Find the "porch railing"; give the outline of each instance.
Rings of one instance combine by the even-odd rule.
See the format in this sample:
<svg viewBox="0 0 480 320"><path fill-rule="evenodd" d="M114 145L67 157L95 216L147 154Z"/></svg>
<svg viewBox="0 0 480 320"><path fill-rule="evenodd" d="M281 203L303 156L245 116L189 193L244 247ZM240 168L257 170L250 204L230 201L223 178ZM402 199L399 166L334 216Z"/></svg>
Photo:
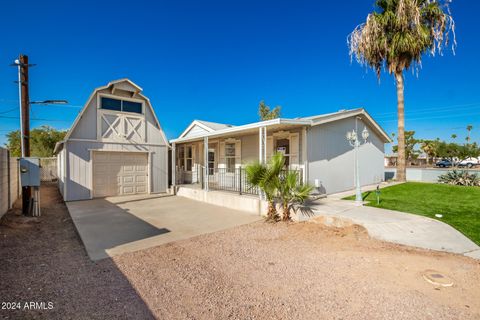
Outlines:
<svg viewBox="0 0 480 320"><path fill-rule="evenodd" d="M208 174L205 179L205 171L203 166L199 165L191 171L188 171L177 169L176 176L176 180L177 184L195 184L200 186L205 190L205 183L208 183L209 190L227 191L242 194L258 195L259 191L258 188L248 183L245 168L239 167L232 170L221 168L210 169ZM286 170L283 170L281 174L283 175L290 171L296 171L298 174L299 183L303 183L302 169L290 169Z"/></svg>
<svg viewBox="0 0 480 320"><path fill-rule="evenodd" d="M247 176L245 168L239 167L233 170L229 170L225 168L220 168L214 169L213 173L209 174L206 180L208 184L209 189L214 190L227 191L239 193L240 195L244 194L259 195L259 189L247 182ZM302 174L301 170L292 170L298 172L299 183L302 183ZM282 175L289 171L290 170L283 170Z"/></svg>

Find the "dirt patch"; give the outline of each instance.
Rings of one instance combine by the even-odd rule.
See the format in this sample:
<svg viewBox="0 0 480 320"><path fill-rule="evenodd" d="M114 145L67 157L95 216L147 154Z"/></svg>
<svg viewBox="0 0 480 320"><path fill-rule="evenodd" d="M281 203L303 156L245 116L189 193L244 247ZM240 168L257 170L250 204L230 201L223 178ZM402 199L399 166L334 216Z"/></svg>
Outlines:
<svg viewBox="0 0 480 320"><path fill-rule="evenodd" d="M256 223L126 255L115 258L117 265L125 273L158 318L233 319L453 319L480 319L480 263L466 257L417 249L383 242L369 238L364 229L354 225L343 228L329 228L315 223L281 224ZM448 288L437 288L422 278L424 271L433 268L455 280L455 286Z"/></svg>
<svg viewBox="0 0 480 320"><path fill-rule="evenodd" d="M67 210L55 185L42 186L42 216L37 218L23 217L18 207L7 213L0 222L0 284L0 303L15 303L16 307L20 302L20 310L12 310L0 309L0 319L112 319L125 318L134 319L153 318L148 308L140 298L127 279L110 259L103 260L96 264L90 261L76 232ZM30 302L38 302L36 306L29 307ZM50 301L54 309L48 309Z"/></svg>
<svg viewBox="0 0 480 320"><path fill-rule="evenodd" d="M119 256L94 263L89 260L76 234L65 207L54 187L42 190L43 203L47 204L38 222L19 217L18 210L7 214L7 220L0 227L1 280L0 293L2 300L39 301L54 301L54 310L11 312L0 311L0 317L31 319L142 319L154 317L160 319L480 319L480 263L466 257L396 245L369 238L365 230L360 226L330 227L310 222L272 224L260 222ZM452 287L435 286L424 279L424 274L431 269L455 282Z"/></svg>

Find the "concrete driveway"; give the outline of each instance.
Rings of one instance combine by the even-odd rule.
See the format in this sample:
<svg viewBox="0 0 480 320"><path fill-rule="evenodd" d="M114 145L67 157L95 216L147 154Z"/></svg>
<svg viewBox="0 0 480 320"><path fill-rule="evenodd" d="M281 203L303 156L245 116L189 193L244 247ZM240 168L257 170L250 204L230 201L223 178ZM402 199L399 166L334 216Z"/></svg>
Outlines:
<svg viewBox="0 0 480 320"><path fill-rule="evenodd" d="M166 195L156 195L154 196L142 196L112 197L83 201L66 202L69 212L88 253L89 257L93 260L97 260L116 255L148 248L171 242L221 230L261 220L260 216L208 204L176 196Z"/></svg>

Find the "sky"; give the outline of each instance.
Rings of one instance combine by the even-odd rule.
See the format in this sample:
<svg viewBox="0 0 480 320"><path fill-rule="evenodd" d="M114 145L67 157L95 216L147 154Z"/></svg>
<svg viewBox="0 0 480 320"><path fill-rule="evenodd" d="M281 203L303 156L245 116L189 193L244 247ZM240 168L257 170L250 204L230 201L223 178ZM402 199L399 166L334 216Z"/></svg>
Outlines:
<svg viewBox="0 0 480 320"><path fill-rule="evenodd" d="M23 52L35 66L30 69L30 100L67 99L69 106L31 106L31 127L49 125L59 129L68 129L94 89L116 79L127 77L143 88L143 93L150 98L163 129L169 139L177 137L195 119L238 125L258 121L258 104L262 99L270 106L282 105L282 117L288 118L314 115L359 107L365 108L389 134L396 132L396 90L393 78L384 72L379 83L374 72L350 61L346 40L348 35L373 9L373 0L344 0L340 6L337 1L209 1L93 1L4 1L0 13L1 46L0 51L0 146L6 142L5 134L19 128L17 69L9 65ZM451 134L458 134L457 141L464 141L467 125L473 125L472 140L480 143L480 69L478 31L478 16L480 1L454 0L450 7L456 23L457 46L455 55L447 49L443 56L425 57L418 75L407 71L405 85L406 130L416 130L416 138L451 140Z"/></svg>

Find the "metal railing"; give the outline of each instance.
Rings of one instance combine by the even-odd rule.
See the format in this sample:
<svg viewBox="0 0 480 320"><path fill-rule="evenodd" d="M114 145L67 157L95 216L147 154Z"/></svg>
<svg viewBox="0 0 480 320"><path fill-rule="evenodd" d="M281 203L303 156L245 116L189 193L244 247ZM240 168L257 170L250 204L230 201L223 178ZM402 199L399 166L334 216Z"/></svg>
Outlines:
<svg viewBox="0 0 480 320"><path fill-rule="evenodd" d="M247 182L247 176L245 168L239 167L233 170L229 170L224 168L219 168L214 170L213 174L209 174L207 178L208 184L209 189L216 190L235 192L242 194L246 194L259 195L259 189ZM294 171L298 173L299 183L302 183L302 169L290 169L288 170L283 170L281 174L283 176L288 172Z"/></svg>
<svg viewBox="0 0 480 320"><path fill-rule="evenodd" d="M245 194L256 195L260 194L258 188L248 183L246 171L244 167L238 167L234 169L220 168L210 169L205 179L205 167L201 165L195 165L194 169L190 171L176 168L176 184L186 184L199 185L203 189L205 189L205 183L208 183L208 189L211 190L225 191L239 193L240 195ZM299 183L303 183L302 169L287 169L282 171L281 175L283 176L288 172L294 171L298 173Z"/></svg>

